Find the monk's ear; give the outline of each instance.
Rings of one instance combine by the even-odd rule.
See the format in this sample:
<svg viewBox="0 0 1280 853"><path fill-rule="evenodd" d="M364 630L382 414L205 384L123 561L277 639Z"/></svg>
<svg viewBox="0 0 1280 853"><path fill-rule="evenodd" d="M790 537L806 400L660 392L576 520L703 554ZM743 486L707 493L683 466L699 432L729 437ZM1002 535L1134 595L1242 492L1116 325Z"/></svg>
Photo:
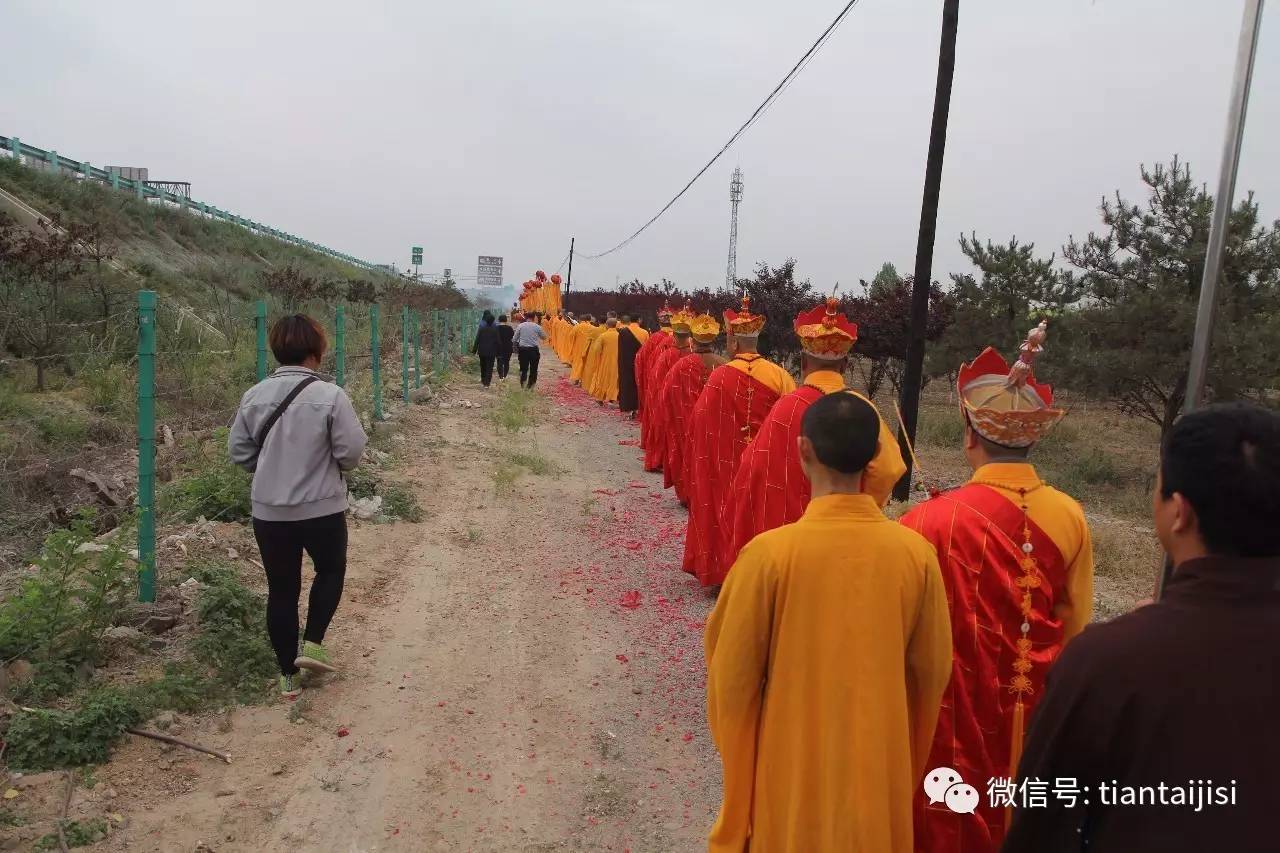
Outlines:
<svg viewBox="0 0 1280 853"><path fill-rule="evenodd" d="M797 436L797 444L799 456L802 463L806 466L813 464L816 460L816 457L812 442L810 439L803 435Z"/></svg>
<svg viewBox="0 0 1280 853"><path fill-rule="evenodd" d="M1188 499L1181 492L1175 492L1169 499L1173 504L1172 532L1180 534L1194 534L1198 532L1198 515Z"/></svg>

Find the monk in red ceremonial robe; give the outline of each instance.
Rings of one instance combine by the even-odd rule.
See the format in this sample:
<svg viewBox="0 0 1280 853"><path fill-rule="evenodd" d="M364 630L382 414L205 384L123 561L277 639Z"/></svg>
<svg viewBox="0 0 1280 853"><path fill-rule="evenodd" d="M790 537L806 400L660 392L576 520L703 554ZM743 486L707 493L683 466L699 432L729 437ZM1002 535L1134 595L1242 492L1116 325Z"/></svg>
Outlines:
<svg viewBox="0 0 1280 853"><path fill-rule="evenodd" d="M722 583L730 565L721 564L720 512L744 450L753 439L775 402L795 390L795 381L786 370L757 353L757 342L767 318L750 312L750 298L744 295L740 313L728 309L724 314L731 361L712 372L692 411L686 448L684 480L687 484L690 514L682 569L696 576L704 587Z"/></svg>
<svg viewBox="0 0 1280 853"><path fill-rule="evenodd" d="M1047 335L1043 321L1028 337L1013 368L991 347L959 371L958 389L965 426L964 452L975 473L967 484L929 499L904 516L901 522L930 540L937 551L951 611L954 661L927 767L952 771L982 794L974 813L959 814L918 792L914 820L916 850L994 853L1001 847L1010 815L1008 808L988 801L988 780L1016 777L1025 726L1043 690L1045 674L1066 643L1089 623L1092 609L1093 561L1090 535L1082 509L1073 499L1045 484L1028 461L1029 451L1066 413L1053 407L1052 388L1035 382L1032 367Z"/></svg>
<svg viewBox="0 0 1280 853"><path fill-rule="evenodd" d="M660 393L668 373L680 359L692 351L690 324L694 317L691 307L687 306L671 316L672 336L671 346L655 352L646 371L645 386L645 397L642 403L642 429L644 456L644 469L652 473L661 470L664 464L666 448L666 434L665 413L661 405Z"/></svg>
<svg viewBox="0 0 1280 853"><path fill-rule="evenodd" d="M646 401L647 371L659 352L672 344L671 322L672 310L665 302L663 306L657 313L659 330L651 334L642 346L636 357L635 368L635 375L639 405L638 411L642 415ZM642 416L641 425L640 447L645 447L647 428Z"/></svg>
<svg viewBox="0 0 1280 853"><path fill-rule="evenodd" d="M802 346L803 385L776 402L741 458L721 514L722 536L720 564L731 567L743 546L760 533L799 520L810 498L810 488L799 461L797 444L803 413L813 402L830 393L856 393L846 389L844 375L850 351L857 338L857 327L838 311L839 302L833 297L813 310L799 315L793 324ZM896 438L882 419L877 453L863 472L863 492L872 496L878 506L886 505L893 487L906 471Z"/></svg>
<svg viewBox="0 0 1280 853"><path fill-rule="evenodd" d="M670 369L658 393L662 428L665 432L665 445L663 461L664 488L674 488L681 505L688 506L689 496L685 474L686 445L689 434L688 426L694 407L712 371L725 363L724 357L714 352L714 345L720 333L719 323L710 314L700 314L691 321L692 352L685 355Z"/></svg>

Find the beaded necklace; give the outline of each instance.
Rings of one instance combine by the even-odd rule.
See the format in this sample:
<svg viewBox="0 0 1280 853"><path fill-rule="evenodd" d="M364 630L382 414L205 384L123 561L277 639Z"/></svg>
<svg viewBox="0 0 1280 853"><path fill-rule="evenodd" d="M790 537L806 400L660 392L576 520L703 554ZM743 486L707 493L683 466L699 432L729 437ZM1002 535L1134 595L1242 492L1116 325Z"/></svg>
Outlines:
<svg viewBox="0 0 1280 853"><path fill-rule="evenodd" d="M745 443L749 444L753 438L751 431L750 419L752 408L754 387L754 383L749 381L747 385L746 412L746 422L739 428ZM754 364L761 356L757 353L743 353L734 355L732 360L745 362L747 366L747 378L752 378L751 371ZM754 357L748 359L749 355Z"/></svg>

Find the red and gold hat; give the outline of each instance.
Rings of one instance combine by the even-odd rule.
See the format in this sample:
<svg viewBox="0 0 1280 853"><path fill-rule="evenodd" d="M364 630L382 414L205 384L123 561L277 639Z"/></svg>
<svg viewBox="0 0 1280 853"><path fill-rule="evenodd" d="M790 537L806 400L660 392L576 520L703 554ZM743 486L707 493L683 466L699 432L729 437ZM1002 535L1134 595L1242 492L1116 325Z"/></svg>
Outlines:
<svg viewBox="0 0 1280 853"><path fill-rule="evenodd" d="M535 281L539 283L545 282L547 279L545 272L541 270L537 270L535 274Z"/></svg>
<svg viewBox="0 0 1280 853"><path fill-rule="evenodd" d="M834 296L828 298L823 305L797 316L794 322L794 328L804 352L814 358L834 361L845 358L857 339L857 325L849 321L839 310L839 302Z"/></svg>
<svg viewBox="0 0 1280 853"><path fill-rule="evenodd" d="M563 282L561 277L558 273L556 274L552 274L550 278L550 282L555 285L559 285Z"/></svg>
<svg viewBox="0 0 1280 853"><path fill-rule="evenodd" d="M713 343L718 337L720 333L720 325L712 315L703 313L692 318L690 325L690 332L694 340L699 343Z"/></svg>
<svg viewBox="0 0 1280 853"><path fill-rule="evenodd" d="M692 334L691 326L696 316L691 306L687 305L672 314L670 320L673 331L678 334Z"/></svg>
<svg viewBox="0 0 1280 853"><path fill-rule="evenodd" d="M664 302L663 306L657 311L657 315L660 325L670 325L670 322L673 315L673 309L670 307L669 302Z"/></svg>
<svg viewBox="0 0 1280 853"><path fill-rule="evenodd" d="M1047 321L1042 320L1038 326L1030 331L1025 342L1021 345L1019 358L1011 367L994 348L988 347L973 361L960 367L957 386L963 414L976 432L987 440L1004 447L1025 448L1043 439L1066 414L1065 410L1054 408L1052 386L1035 382L1033 368L1036 357L1042 352L1047 333Z"/></svg>
<svg viewBox="0 0 1280 853"><path fill-rule="evenodd" d="M750 297L744 294L742 298L740 311L736 312L731 309L724 311L724 317L727 331L731 334L738 337L754 337L759 335L765 324L766 319L763 315L751 313L749 309L750 303Z"/></svg>

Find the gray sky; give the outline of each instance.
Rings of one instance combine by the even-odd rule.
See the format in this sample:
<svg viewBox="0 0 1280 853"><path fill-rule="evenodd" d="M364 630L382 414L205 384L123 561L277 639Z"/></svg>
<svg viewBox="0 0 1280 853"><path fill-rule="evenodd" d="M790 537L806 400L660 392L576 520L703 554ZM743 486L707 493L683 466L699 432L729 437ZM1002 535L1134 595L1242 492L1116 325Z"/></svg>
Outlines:
<svg viewBox="0 0 1280 853"><path fill-rule="evenodd" d="M426 269L473 276L477 254L505 255L508 284L559 265L573 233L584 252L598 252L625 238L658 209L727 138L844 5L838 0L540 0L249 2L8 0L0 33L6 73L0 88L0 133L92 163L147 166L153 178L190 180L195 197L370 260L407 264L410 244L426 246ZM1138 166L1180 154L1214 186L1243 0L962 0L956 75L933 275L969 270L956 244L961 231L1003 241L1014 234L1048 252L1099 224L1095 208L1104 192L1138 192ZM791 255L820 288L870 277L884 259L912 268L936 67L941 0L863 0L778 104L667 215L629 247L605 259L575 263L575 285L668 277L685 287L723 283L729 222L728 179L735 164L746 174L739 243L739 272ZM1239 187L1256 190L1268 217L1280 210L1280 171L1266 160L1280 143L1280 5L1271 3L1264 20Z"/></svg>

